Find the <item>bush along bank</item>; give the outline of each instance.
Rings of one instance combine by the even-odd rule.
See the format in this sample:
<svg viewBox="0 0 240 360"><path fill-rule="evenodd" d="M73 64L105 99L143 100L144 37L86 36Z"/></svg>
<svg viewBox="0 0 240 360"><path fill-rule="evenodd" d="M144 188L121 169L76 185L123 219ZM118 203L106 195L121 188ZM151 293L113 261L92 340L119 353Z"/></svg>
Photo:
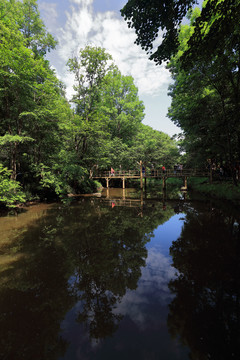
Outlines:
<svg viewBox="0 0 240 360"><path fill-rule="evenodd" d="M11 171L5 167L0 162L0 211L18 208L30 202L49 201L65 201L69 194L90 194L97 191L100 192L103 186L98 182L90 179L86 176L71 186L59 178L49 177L50 176L44 178L44 182L41 180L35 183L26 185L22 184L18 181L11 179Z"/></svg>

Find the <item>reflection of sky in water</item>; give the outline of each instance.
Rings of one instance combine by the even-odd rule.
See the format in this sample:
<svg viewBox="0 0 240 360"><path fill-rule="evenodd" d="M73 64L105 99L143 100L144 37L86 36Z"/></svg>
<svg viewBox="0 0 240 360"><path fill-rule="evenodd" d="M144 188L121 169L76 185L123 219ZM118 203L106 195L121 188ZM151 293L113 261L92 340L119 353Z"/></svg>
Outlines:
<svg viewBox="0 0 240 360"><path fill-rule="evenodd" d="M147 245L148 252L148 256L146 260L146 266L142 270L142 275L138 283L138 288L134 291L128 291L122 300L120 305L118 306L117 311L125 315L128 314L132 320L142 326L145 323L148 316L148 312L147 308L155 303L159 305L164 305L168 304L172 297L168 288L169 281L175 276L176 270L171 265L171 258L169 254L169 248L174 240L175 240L179 237L183 223L183 214L179 214L174 216L168 221L154 230L154 236Z"/></svg>
<svg viewBox="0 0 240 360"><path fill-rule="evenodd" d="M174 216L170 219L170 220L163 224L159 226L158 227L158 228L154 230L154 238L146 245L147 249L155 248L159 252L163 255L167 257L169 256L169 248L174 240L175 240L180 236L182 225L183 227L184 220L183 220L185 216L184 214L178 214Z"/></svg>
<svg viewBox="0 0 240 360"><path fill-rule="evenodd" d="M124 315L123 319L120 323L118 330L114 333L112 337L99 342L89 342L83 327L74 323L73 315L80 303L68 314L63 325L65 329L63 336L72 342L68 349L64 359L122 359L141 359L184 360L188 359L187 350L169 336L167 325L168 305L171 301L173 297L168 288L168 283L175 275L176 270L171 265L171 258L169 255L169 248L172 242L180 236L184 214L179 214L174 216L164 224L159 226L154 232L154 238L147 244L148 254L146 261L146 266L142 268L142 275L138 282L138 286L136 290L128 290L125 295L115 309L115 313Z"/></svg>

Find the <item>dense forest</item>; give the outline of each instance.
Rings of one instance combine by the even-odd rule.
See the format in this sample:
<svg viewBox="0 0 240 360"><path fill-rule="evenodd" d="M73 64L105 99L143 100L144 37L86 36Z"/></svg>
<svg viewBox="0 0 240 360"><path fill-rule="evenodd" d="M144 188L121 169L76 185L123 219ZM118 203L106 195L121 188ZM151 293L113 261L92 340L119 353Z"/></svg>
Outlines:
<svg viewBox="0 0 240 360"><path fill-rule="evenodd" d="M71 100L67 100L65 92L65 85L59 80L46 57L47 52L55 49L58 42L49 34L40 16L36 0L1 0L0 7L0 117L1 121L0 134L0 204L9 206L35 198L64 197L69 193L90 192L96 190L96 183L89 178L90 170L96 167L101 170L109 170L112 165L117 170L120 166L124 169L138 169L140 159L148 166L152 164L158 168L163 162L165 166L172 166L178 160L179 152L176 140L172 139L166 134L143 124L144 114L144 104L139 100L138 91L131 76L122 75L111 56L102 48L87 45L74 56L69 55L69 60L66 65L70 73L75 75L74 94Z"/></svg>
<svg viewBox="0 0 240 360"><path fill-rule="evenodd" d="M215 171L218 166L236 181L239 176L240 144L240 124L239 120L240 104L240 0L207 0L203 2L202 9L193 6L199 2L195 0L160 0L129 0L121 12L130 27L135 29L137 37L136 43L149 53L150 59L159 64L166 62L172 76L173 82L169 89L169 94L172 98L171 106L168 112L168 117L183 130L180 139L182 149L185 153L185 162L190 166L200 167L209 162Z"/></svg>

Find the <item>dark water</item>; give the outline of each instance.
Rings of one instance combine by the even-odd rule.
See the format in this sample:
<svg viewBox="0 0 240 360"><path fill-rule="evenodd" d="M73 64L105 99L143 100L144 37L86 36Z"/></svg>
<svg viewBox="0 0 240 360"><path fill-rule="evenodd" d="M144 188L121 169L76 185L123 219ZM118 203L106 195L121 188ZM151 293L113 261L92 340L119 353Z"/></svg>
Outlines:
<svg viewBox="0 0 240 360"><path fill-rule="evenodd" d="M240 359L240 246L239 213L233 209L207 202L184 199L165 201L142 198L121 190L112 190L102 198L83 197L69 205L35 205L16 217L0 217L0 358L14 360L80 360L104 359L175 360Z"/></svg>

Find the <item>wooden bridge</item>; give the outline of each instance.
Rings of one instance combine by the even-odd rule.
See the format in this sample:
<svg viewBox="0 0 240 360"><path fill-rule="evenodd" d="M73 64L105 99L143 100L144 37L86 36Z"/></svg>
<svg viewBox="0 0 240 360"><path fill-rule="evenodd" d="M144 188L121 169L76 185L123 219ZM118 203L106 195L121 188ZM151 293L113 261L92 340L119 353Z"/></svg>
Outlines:
<svg viewBox="0 0 240 360"><path fill-rule="evenodd" d="M187 177L211 177L211 174L207 171L196 169L186 169L178 170L166 169L165 171L161 170L146 170L140 169L139 171L135 170L122 171L115 171L112 174L111 171L97 172L90 174L91 179L105 179L107 188L109 187L109 183L116 179L122 179L122 186L125 190L125 183L126 179L140 179L141 187L143 189L143 181L145 178L145 187L146 185L146 179L161 179L163 182L163 188L167 187L166 186L166 180L169 178L182 178L184 181L184 187L187 188Z"/></svg>

